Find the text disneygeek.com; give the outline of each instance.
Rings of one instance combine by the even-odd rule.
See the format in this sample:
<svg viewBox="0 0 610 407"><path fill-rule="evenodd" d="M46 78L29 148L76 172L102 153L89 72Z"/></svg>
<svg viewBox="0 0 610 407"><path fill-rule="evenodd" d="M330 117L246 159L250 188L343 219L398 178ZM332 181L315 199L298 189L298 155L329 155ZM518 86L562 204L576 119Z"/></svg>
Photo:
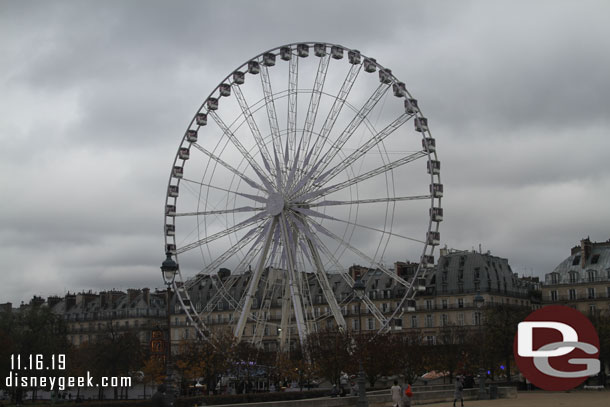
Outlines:
<svg viewBox="0 0 610 407"><path fill-rule="evenodd" d="M77 387L131 387L131 377L108 377L102 376L99 381L94 379L88 370L85 376L62 376L58 377L36 376L27 376L22 374L11 372L5 379L5 383L6 388L47 388L51 391L56 390L63 391L68 388Z"/></svg>

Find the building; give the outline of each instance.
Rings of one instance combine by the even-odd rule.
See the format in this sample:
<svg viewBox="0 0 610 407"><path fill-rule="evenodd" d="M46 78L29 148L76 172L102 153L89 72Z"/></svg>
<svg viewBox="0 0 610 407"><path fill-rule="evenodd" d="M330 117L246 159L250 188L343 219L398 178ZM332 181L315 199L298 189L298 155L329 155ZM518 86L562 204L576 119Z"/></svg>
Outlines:
<svg viewBox="0 0 610 407"><path fill-rule="evenodd" d="M603 314L610 315L610 240L603 242L591 242L589 238L581 240L580 244L571 249L570 256L563 260L552 272L545 275L545 281L541 291L544 304L558 304L570 306L585 314Z"/></svg>
<svg viewBox="0 0 610 407"><path fill-rule="evenodd" d="M152 330L158 327L165 329L166 325L166 296L165 292L150 293L148 288L142 289L130 289L126 292L114 290L104 291L97 294L90 291L76 294L69 293L62 297L48 297L46 303L54 313L62 315L66 321L68 341L74 345L78 345L96 340L112 332L121 333L130 331L138 337L142 344L148 344Z"/></svg>
<svg viewBox="0 0 610 407"><path fill-rule="evenodd" d="M430 271L416 298L414 308L403 305L396 313L406 289L385 271L358 266L350 267L349 274L354 280L362 277L366 287L366 294L382 315L374 315L366 306L362 305L361 319L363 332L375 332L381 328L380 318L391 319L390 325L393 332L420 331L428 342L435 343L440 329L450 325L472 327L481 324L483 311L476 308L473 299L478 294L482 295L486 305L507 304L535 308L540 306L539 293L540 284L537 278L519 277L512 271L507 259L480 252L451 250L444 249L436 267ZM235 306L244 295L251 273L232 275L225 269L222 274L200 276L196 284L190 284L188 291L192 304L209 330L230 329L236 318ZM282 301L286 299L283 292L282 271L266 269L261 280L261 288L256 292L251 311L261 322L247 322L242 339L260 343L265 349L274 350L281 346ZM308 302L305 308L308 320L316 322L310 331L337 327L316 276L308 273L300 278L306 282ZM339 274L328 274L328 280L348 329L359 331L358 303L351 286ZM173 310L177 313L172 319L172 338L174 342L195 337L196 330L178 304L174 304ZM388 270L409 281L417 269L418 263L397 262ZM292 341L297 335L292 332Z"/></svg>

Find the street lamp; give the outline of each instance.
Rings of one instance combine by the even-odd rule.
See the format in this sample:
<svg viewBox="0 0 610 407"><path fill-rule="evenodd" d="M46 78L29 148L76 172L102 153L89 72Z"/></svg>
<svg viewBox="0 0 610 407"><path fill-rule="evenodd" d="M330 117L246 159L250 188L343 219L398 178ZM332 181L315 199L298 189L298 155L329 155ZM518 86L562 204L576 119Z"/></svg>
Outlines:
<svg viewBox="0 0 610 407"><path fill-rule="evenodd" d="M366 382L365 373L363 369L361 352L360 351L358 356L359 360L359 369L357 382L358 384L358 399L356 405L358 407L368 407L368 401L366 397ZM359 335L360 337L362 332L361 309L361 305L364 294L366 287L364 283L361 279L357 279L352 288L355 293L358 300L358 323Z"/></svg>
<svg viewBox="0 0 610 407"><path fill-rule="evenodd" d="M483 348L481 346L481 366L479 372L479 399L488 399L486 391L485 382L486 372L483 366L482 367L484 357ZM484 304L485 300L483 296L482 297L479 290L473 300L476 307L479 311L477 311L478 315L479 332L480 340L482 340L482 320L480 311Z"/></svg>
<svg viewBox="0 0 610 407"><path fill-rule="evenodd" d="M171 365L171 309L170 305L171 291L171 287L174 283L175 277L179 268L178 264L173 260L170 252L166 252L166 258L161 265L161 269L164 282L167 286L167 296L166 300L167 306L167 329L168 333L167 338L166 362L165 362L167 394L169 394L170 402L173 402L173 393Z"/></svg>

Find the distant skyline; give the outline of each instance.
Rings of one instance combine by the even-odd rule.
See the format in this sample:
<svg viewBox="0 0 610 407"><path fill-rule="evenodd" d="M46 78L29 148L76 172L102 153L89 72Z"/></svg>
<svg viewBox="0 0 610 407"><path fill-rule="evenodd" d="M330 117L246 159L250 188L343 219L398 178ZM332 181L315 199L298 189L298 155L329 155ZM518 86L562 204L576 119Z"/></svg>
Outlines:
<svg viewBox="0 0 610 407"><path fill-rule="evenodd" d="M332 1L259 1L255 2L151 1L0 1L0 49L4 63L0 64L0 191L0 253L5 271L0 290L0 303L28 301L33 295L62 295L69 291L164 287L159 267L163 259L163 206L170 167L183 132L205 97L234 68L262 51L290 42L323 41L358 49L390 68L418 99L436 139L442 168L444 220L441 226L441 247L482 250L507 259L515 273L540 276L553 270L585 236L601 242L610 239L610 167L607 156L610 149L610 53L610 3L603 1Z"/></svg>

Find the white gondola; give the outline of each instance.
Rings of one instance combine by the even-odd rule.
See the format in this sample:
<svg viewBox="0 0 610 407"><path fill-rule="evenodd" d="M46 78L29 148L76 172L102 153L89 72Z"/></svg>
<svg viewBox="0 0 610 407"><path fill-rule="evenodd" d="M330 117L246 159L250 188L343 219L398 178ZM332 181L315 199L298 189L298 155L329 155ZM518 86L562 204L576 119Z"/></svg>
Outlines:
<svg viewBox="0 0 610 407"><path fill-rule="evenodd" d="M428 131L428 123L427 118L423 117L416 117L414 122L415 126L415 130L419 132L424 132Z"/></svg>
<svg viewBox="0 0 610 407"><path fill-rule="evenodd" d="M430 255L423 255L422 258L421 263L424 268L433 268L434 266L434 256ZM424 283L424 291L425 289L425 281ZM418 285L419 287L419 282Z"/></svg>
<svg viewBox="0 0 610 407"><path fill-rule="evenodd" d="M307 44L298 44L297 47L297 55L300 57L308 57L309 53L309 45Z"/></svg>
<svg viewBox="0 0 610 407"><path fill-rule="evenodd" d="M372 58L365 58L363 63L365 71L371 73L376 71L376 60Z"/></svg>
<svg viewBox="0 0 610 407"><path fill-rule="evenodd" d="M183 167L179 166L174 166L172 170L172 176L176 178L182 178L183 176Z"/></svg>
<svg viewBox="0 0 610 407"><path fill-rule="evenodd" d="M166 207L165 212L166 216L175 216L176 212L176 207L175 205L171 205L167 204Z"/></svg>
<svg viewBox="0 0 610 407"><path fill-rule="evenodd" d="M234 72L233 73L233 81L234 83L239 85L244 84L245 80L245 73L240 71L236 71Z"/></svg>
<svg viewBox="0 0 610 407"><path fill-rule="evenodd" d="M256 74L260 73L260 66L259 62L252 60L248 62L248 72L251 74Z"/></svg>
<svg viewBox="0 0 610 407"><path fill-rule="evenodd" d="M440 232L436 231L429 231L427 234L427 244L429 245L436 246L440 244Z"/></svg>
<svg viewBox="0 0 610 407"><path fill-rule="evenodd" d="M434 183L430 185L430 192L434 198L441 198L443 195L443 184Z"/></svg>
<svg viewBox="0 0 610 407"><path fill-rule="evenodd" d="M166 236L174 236L175 234L175 225L171 224L166 224L165 227L165 232Z"/></svg>
<svg viewBox="0 0 610 407"><path fill-rule="evenodd" d="M263 56L263 64L266 66L274 66L276 62L276 55L272 53L265 53Z"/></svg>
<svg viewBox="0 0 610 407"><path fill-rule="evenodd" d="M189 148L187 148L183 147L179 149L179 158L183 160L188 160L190 156L190 152Z"/></svg>
<svg viewBox="0 0 610 407"><path fill-rule="evenodd" d="M186 138L188 142L196 142L198 138L198 134L197 130L188 130L186 134Z"/></svg>
<svg viewBox="0 0 610 407"><path fill-rule="evenodd" d="M176 253L176 245L174 244L166 244L166 253L169 253L175 255Z"/></svg>
<svg viewBox="0 0 610 407"><path fill-rule="evenodd" d="M440 173L440 161L436 160L431 160L427 162L427 168L428 174L433 174L435 175Z"/></svg>
<svg viewBox="0 0 610 407"><path fill-rule="evenodd" d="M230 85L226 83L222 83L221 85L220 83L219 90L220 96L225 97L226 97L230 96L231 92L231 87Z"/></svg>
<svg viewBox="0 0 610 407"><path fill-rule="evenodd" d="M426 291L426 279L424 278L418 278L416 282L416 286L415 287L418 292L422 292ZM432 256L423 256L428 258L427 260L431 262L432 263L424 263L427 264L432 264L433 266L434 261L434 257Z"/></svg>
<svg viewBox="0 0 610 407"><path fill-rule="evenodd" d="M422 140L422 145L423 149L430 153L436 151L436 147L435 140L434 138L424 137Z"/></svg>
<svg viewBox="0 0 610 407"><path fill-rule="evenodd" d="M218 99L216 98L211 98L211 97L207 99L207 106L208 110L217 110L218 108Z"/></svg>
<svg viewBox="0 0 610 407"><path fill-rule="evenodd" d="M406 311L410 312L414 312L416 309L416 301L412 299L408 299L406 303Z"/></svg>
<svg viewBox="0 0 610 407"><path fill-rule="evenodd" d="M168 196L173 197L175 197L174 198L179 196L179 189L178 185L169 185L168 190Z"/></svg>
<svg viewBox="0 0 610 407"><path fill-rule="evenodd" d="M392 75L391 70L386 68L387 69L381 69L379 72L379 78L380 82L386 84L390 84L392 81Z"/></svg>
<svg viewBox="0 0 610 407"><path fill-rule="evenodd" d="M397 82L393 84L393 88L394 96L398 97L402 97L406 95L406 85L402 82Z"/></svg>
<svg viewBox="0 0 610 407"><path fill-rule="evenodd" d="M322 43L316 43L314 46L314 54L319 57L324 57L326 54L326 45Z"/></svg>
<svg viewBox="0 0 610 407"><path fill-rule="evenodd" d="M441 222L443 219L443 208L435 207L431 208L430 209L430 216L432 221L437 222Z"/></svg>
<svg viewBox="0 0 610 407"><path fill-rule="evenodd" d="M292 52L290 47L285 46L280 48L280 58L285 61L286 61L290 60L292 56Z"/></svg>
<svg viewBox="0 0 610 407"><path fill-rule="evenodd" d="M196 116L196 121L197 125L202 126L208 125L207 124L207 114L205 113L198 113Z"/></svg>
<svg viewBox="0 0 610 407"><path fill-rule="evenodd" d="M332 46L331 49L331 55L333 59L342 59L343 57L344 52L342 47L336 46Z"/></svg>
<svg viewBox="0 0 610 407"><path fill-rule="evenodd" d="M348 53L348 59L351 64L356 65L361 63L361 55L359 51L357 50L349 50Z"/></svg>
<svg viewBox="0 0 610 407"><path fill-rule="evenodd" d="M406 113L410 114L414 114L418 112L418 103L416 99L412 99L406 98L404 104Z"/></svg>

